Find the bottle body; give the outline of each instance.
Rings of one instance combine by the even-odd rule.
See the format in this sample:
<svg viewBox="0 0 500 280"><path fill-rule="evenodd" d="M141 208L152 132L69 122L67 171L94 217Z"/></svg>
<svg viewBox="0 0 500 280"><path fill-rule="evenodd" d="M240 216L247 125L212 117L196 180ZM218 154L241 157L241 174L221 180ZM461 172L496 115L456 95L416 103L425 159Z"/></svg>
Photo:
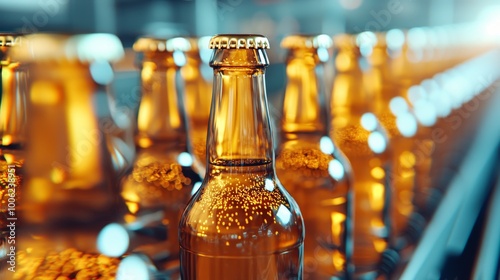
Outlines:
<svg viewBox="0 0 500 280"><path fill-rule="evenodd" d="M200 38L190 38L191 45L197 47L186 53L186 63L181 69L181 73L184 83L184 89L186 114L188 125L188 137L190 144L190 149L194 159L194 168L202 178L206 170L206 142L212 95L212 87L211 74L208 81L203 73L212 72L208 65L202 60L201 55L205 53L208 48L208 41L206 37Z"/></svg>
<svg viewBox="0 0 500 280"><path fill-rule="evenodd" d="M9 49L17 45L21 38L21 36L14 34L4 34L0 33L0 115L0 172L1 176L0 183L0 230L1 234L0 245L0 250L3 249L8 252L8 231L9 217L13 219L12 215L9 216L9 210L14 210L19 206L21 197L22 172L24 163L24 151L26 139L26 111L27 69L19 62L12 61L8 53Z"/></svg>
<svg viewBox="0 0 500 280"><path fill-rule="evenodd" d="M307 233L304 244L304 279L329 279L334 276L345 277L349 272L351 237L350 231L352 198L350 192L350 183L348 177L348 165L344 158L336 153L325 153L320 146L321 139L332 143L330 139L325 136L315 135L300 136L300 140L288 140L281 143L276 163L277 174L283 184L297 202L304 218L304 222Z"/></svg>
<svg viewBox="0 0 500 280"><path fill-rule="evenodd" d="M181 270L183 279L300 279L301 272L302 245L297 241L302 233L300 228L295 226L301 220L291 209L294 203L273 175L272 163L260 160L249 160L234 166L229 162L212 168L200 191L193 199L189 206L190 212L183 217L181 236Z"/></svg>
<svg viewBox="0 0 500 280"><path fill-rule="evenodd" d="M53 62L34 65L31 69L30 97L28 101L29 118L28 125L28 138L33 139L28 146L26 160L26 181L24 195L25 219L31 223L48 225L76 219L80 223L95 221L97 217L106 219L102 213L108 213L111 217L116 210L118 189L114 187L114 173L109 152L105 142L104 126L108 127L112 124L98 118L95 102L104 92L99 92L99 85L94 83L87 65L77 62ZM47 149L47 147L58 147L54 149Z"/></svg>
<svg viewBox="0 0 500 280"><path fill-rule="evenodd" d="M95 239L100 226L113 219L123 210L116 184L116 170L112 161L113 145L108 132L116 128L113 118L108 118L109 107L105 85L110 79L105 82L94 76L96 68L112 74L110 62L119 59L123 53L123 48L118 38L109 34L88 34L73 36L40 33L24 36L21 44L12 48L10 54L27 68L28 78L26 97L26 137L27 141L20 203L15 206L20 219L16 222L17 238L15 245L19 277L29 279L39 276L62 276L76 275L84 277L89 271L72 261L84 255L90 259L97 259ZM87 46L97 46L107 44L106 50L95 52ZM64 272L61 264L68 264ZM76 52L86 52L78 57Z"/></svg>
<svg viewBox="0 0 500 280"><path fill-rule="evenodd" d="M211 64L214 69L214 87L207 142L208 167L201 188L190 201L183 214L179 229L181 253L181 275L183 279L302 279L302 261L304 230L301 213L295 201L284 189L275 175L273 146L265 90L264 69L268 63L264 48L268 46L267 38L256 35L217 35L211 39L211 47L215 49Z"/></svg>
<svg viewBox="0 0 500 280"><path fill-rule="evenodd" d="M383 252L388 246L390 234L390 203L391 189L389 177L391 173L389 145L387 135L375 116L372 107L373 97L363 81L363 74L358 61L361 56L356 46L344 46L339 49L335 62L337 72L335 77L331 101L332 115L332 138L348 159L352 167L354 179L353 187L354 197L353 237L354 241L352 261L357 275L376 272ZM352 39L348 37L339 40L342 45Z"/></svg>
<svg viewBox="0 0 500 280"><path fill-rule="evenodd" d="M190 198L195 184L199 184L201 180L192 167L193 157L188 153L185 120L181 93L177 91L177 82L179 74L179 67L174 60L173 51L145 51L141 67L141 76L142 96L138 113L136 138L137 148L137 154L132 169L121 179L121 195L127 206L129 213L137 217L154 212L163 211L163 222L166 226L167 232L166 240L159 243L150 244L150 247L160 247L168 260L178 261L179 248L178 243L178 226L181 215ZM144 51L138 47L142 43L160 44L166 40L143 38L133 47L138 51ZM166 41L177 39L182 38L173 38Z"/></svg>
<svg viewBox="0 0 500 280"><path fill-rule="evenodd" d="M328 111L325 102L324 84L322 78L323 63L327 60L327 49L331 47L332 41L330 37L325 35L293 35L283 38L282 47L288 49L286 69L287 81L284 97L280 139L277 151L276 168L278 177L300 207L307 233L304 243L304 279L330 279L334 277L345 279L352 277L351 272L352 235L351 228L352 218L351 167L341 152L334 144L327 132Z"/></svg>
<svg viewBox="0 0 500 280"><path fill-rule="evenodd" d="M412 131L410 120L406 120L406 123L398 122L397 117L405 110L403 105L393 101L394 98L399 98L398 85L394 82L396 74L391 71L392 58L389 55L390 50L386 47L385 38L380 34L376 34L369 32L365 32L363 36L370 36L374 39L372 44L367 44L372 50L371 54L366 58L370 61L371 66L369 70L364 73L364 78L374 97L374 112L381 124L385 129L390 139L391 149L391 172L388 176L392 186L391 211L390 217L391 221L391 234L394 236L391 239L391 247L397 250L400 250L409 245L410 240L404 240L409 237L405 235L409 225L411 215L414 214L415 169L414 140L409 136L417 131ZM393 105L391 109L391 101Z"/></svg>

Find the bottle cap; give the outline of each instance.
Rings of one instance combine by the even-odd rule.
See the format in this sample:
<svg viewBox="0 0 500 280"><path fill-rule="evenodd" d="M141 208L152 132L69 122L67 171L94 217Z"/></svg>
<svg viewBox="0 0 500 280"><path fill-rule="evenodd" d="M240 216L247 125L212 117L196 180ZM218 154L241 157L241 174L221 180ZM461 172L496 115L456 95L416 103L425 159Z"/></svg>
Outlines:
<svg viewBox="0 0 500 280"><path fill-rule="evenodd" d="M0 33L0 47L11 47L19 43L20 39L22 35L13 33Z"/></svg>
<svg viewBox="0 0 500 280"><path fill-rule="evenodd" d="M184 38L189 42L190 46L189 52L198 52L202 50L209 50L209 42L211 38L211 36L202 36L198 37L194 36L189 36L187 37L182 37Z"/></svg>
<svg viewBox="0 0 500 280"><path fill-rule="evenodd" d="M347 50L352 52L357 55L361 55L365 56L371 52L371 51L377 43L377 36L372 32L363 32L358 34L340 34L333 37L334 47L339 50Z"/></svg>
<svg viewBox="0 0 500 280"><path fill-rule="evenodd" d="M306 48L313 49L324 48L328 49L332 46L333 42L332 38L330 36L323 34L318 35L293 35L285 37L281 42L281 47L289 49Z"/></svg>
<svg viewBox="0 0 500 280"><path fill-rule="evenodd" d="M212 37L209 43L210 49L269 49L270 45L268 39L264 36L256 34L220 34Z"/></svg>
<svg viewBox="0 0 500 280"><path fill-rule="evenodd" d="M112 62L117 61L124 56L124 50L120 40L115 35L102 33L74 35L50 34L39 33L39 34L26 35L23 39L22 43L17 47L12 49L12 56L21 61L59 61L63 60L78 61L85 63L91 63L97 61L105 61Z"/></svg>
<svg viewBox="0 0 500 280"><path fill-rule="evenodd" d="M141 37L134 43L133 47L134 51L139 52L172 52L177 51L186 52L191 50L197 48L196 43L182 37L163 38L151 37Z"/></svg>

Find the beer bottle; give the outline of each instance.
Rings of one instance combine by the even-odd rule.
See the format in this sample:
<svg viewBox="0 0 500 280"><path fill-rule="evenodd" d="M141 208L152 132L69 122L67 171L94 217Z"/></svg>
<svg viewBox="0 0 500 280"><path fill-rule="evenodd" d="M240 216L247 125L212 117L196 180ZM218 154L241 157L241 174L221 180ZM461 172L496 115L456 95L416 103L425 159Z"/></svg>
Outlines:
<svg viewBox="0 0 500 280"><path fill-rule="evenodd" d="M302 279L302 261L304 230L302 216L296 203L283 187L275 175L273 141L271 131L265 87L265 69L269 63L265 49L269 48L268 39L260 35L216 35L210 39L210 48L214 49L210 64L214 69L214 87L207 142L207 171L202 186L189 203L182 217L179 229L181 257L181 275L183 279Z"/></svg>
<svg viewBox="0 0 500 280"><path fill-rule="evenodd" d="M387 248L390 234L390 221L389 217L390 205L389 199L391 195L389 178L390 170L389 162L390 158L388 136L375 115L373 106L374 98L371 91L367 89L368 84L364 80L364 73L370 66L362 54L365 49L361 47L360 37L353 35L344 34L334 37L334 45L337 52L335 59L336 74L334 80L331 103L333 122L331 136L351 163L354 178L353 189L354 195L353 238L354 242L352 259L356 275L372 274L376 273L383 252Z"/></svg>
<svg viewBox="0 0 500 280"><path fill-rule="evenodd" d="M16 34L6 33L0 33L0 133L0 223L0 250L8 251L8 240L9 232L8 228L9 220L9 210L15 209L16 204L20 204L21 194L22 168L24 161L23 149L25 145L26 100L27 72L25 68L18 61L12 60L9 50L19 44L22 36Z"/></svg>
<svg viewBox="0 0 500 280"><path fill-rule="evenodd" d="M302 212L307 233L304 244L304 279L313 279L350 278L350 256L352 252L351 226L352 204L350 165L328 135L328 125L323 76L323 65L329 58L328 48L332 47L332 38L326 35L292 35L284 38L281 43L282 47L288 50L286 65L287 83L284 97L280 136L276 162L276 169L278 177L297 202Z"/></svg>
<svg viewBox="0 0 500 280"><path fill-rule="evenodd" d="M206 140L212 93L212 72L205 58L206 50L211 51L208 47L210 37L187 37L191 45L191 50L185 52L186 58L186 64L180 69L184 84L184 89L186 114L188 125L188 136L190 147L194 160L194 167L198 174L203 177L206 170ZM208 71L210 75L204 75Z"/></svg>
<svg viewBox="0 0 500 280"><path fill-rule="evenodd" d="M194 184L201 182L200 178L192 168L193 159L187 148L185 117L183 109L182 94L177 89L180 78L179 68L185 64L184 52L190 49L189 41L181 37L174 37L166 39L143 37L137 40L133 47L135 51L143 55L140 72L142 93L138 114L136 135L137 155L132 169L121 181L121 195L125 201L129 212L137 218L145 214L163 210L164 215L163 220L167 227L167 236L165 242L154 245L157 249L169 254L172 260L178 260L178 226L180 217L192 193Z"/></svg>

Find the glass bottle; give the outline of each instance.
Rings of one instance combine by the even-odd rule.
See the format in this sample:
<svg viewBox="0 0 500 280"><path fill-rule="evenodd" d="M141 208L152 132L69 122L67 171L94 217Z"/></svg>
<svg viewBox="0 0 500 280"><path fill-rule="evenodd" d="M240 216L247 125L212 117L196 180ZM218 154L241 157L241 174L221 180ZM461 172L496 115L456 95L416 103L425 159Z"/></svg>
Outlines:
<svg viewBox="0 0 500 280"><path fill-rule="evenodd" d="M269 48L268 39L260 35L215 35L210 42L210 46L214 51L210 64L214 69L214 87L207 142L207 172L202 186L189 203L182 217L179 230L181 253L181 275L183 279L302 279L302 261L304 230L302 216L296 203L281 185L275 174L273 143L265 87L265 68L269 64L265 49Z"/></svg>
<svg viewBox="0 0 500 280"><path fill-rule="evenodd" d="M141 79L142 95L138 112L136 137L137 155L132 168L129 173L124 176L121 182L121 195L127 206L129 214L138 217L152 212L163 211L164 215L163 220L167 228L167 236L165 241L151 246L161 252L168 253L172 261L178 261L178 227L180 216L192 194L194 185L200 183L201 179L192 168L193 160L187 148L186 130L182 94L178 90L180 78L179 68L187 61L183 53L191 48L189 41L184 38L174 37L165 39L144 37L138 39L133 46L134 50L143 55L140 73Z"/></svg>
<svg viewBox="0 0 500 280"><path fill-rule="evenodd" d="M27 70L17 61L13 61L9 53L9 49L16 47L20 42L23 36L16 34L4 33L0 33L0 92L1 96L0 105L0 259L5 258L8 251L10 231L8 227L10 221L15 221L17 215L9 215L10 211L15 209L19 205L21 197L22 169L24 162L25 133L26 111L26 82Z"/></svg>
<svg viewBox="0 0 500 280"><path fill-rule="evenodd" d="M116 172L112 155L116 152L110 132L117 127L109 114L107 88L114 74L110 64L120 59L124 52L121 42L116 36L109 34L93 34L67 35L38 33L24 36L21 44L11 50L12 57L28 67L29 83L27 94L27 116L26 127L28 143L26 147L21 209L22 227L17 237L18 265L15 276L26 280L38 276L68 276L84 277L90 273L99 273L103 267L96 265L92 272L84 270L81 263L77 264L83 255L97 259L95 241L99 228L116 217L123 209L116 182ZM68 264L63 271L62 264Z"/></svg>
<svg viewBox="0 0 500 280"><path fill-rule="evenodd" d="M191 49L185 52L186 58L186 63L181 69L181 73L184 83L184 88L186 115L188 124L188 132L190 147L194 160L194 167L198 174L203 177L206 170L206 141L212 93L212 69L208 66L209 55L207 56L207 50L210 51L208 47L210 37L187 37L191 45Z"/></svg>
<svg viewBox="0 0 500 280"><path fill-rule="evenodd" d="M323 63L329 59L328 48L332 47L332 38L326 35L309 36L305 35L286 36L281 43L282 48L287 49L288 53L286 63L287 83L284 98L280 140L276 161L276 171L280 180L297 202L302 212L307 233L304 244L304 279L331 279L332 277L351 278L350 258L352 253L351 225L352 203L350 165L328 135L329 130L325 100L324 84L322 80Z"/></svg>
<svg viewBox="0 0 500 280"><path fill-rule="evenodd" d="M394 29L389 31L386 36L387 44L390 50L390 74L398 96L404 98L404 100L400 98L393 99L393 109L398 104L398 111L400 122L413 122L409 119L419 120L415 133L412 123L402 126L408 133L413 134L413 153L415 157L413 170L415 171L414 180L413 204L417 212L427 218L439 199L440 194L431 188L432 187L430 173L435 152L436 144L432 139L432 126L434 123L432 115L435 113L432 106L427 103L418 101L419 104L414 104L417 99L424 100L422 91L416 90L415 86L419 84L424 77L421 63L424 48L421 29L416 28L411 31L404 32L398 29ZM423 115L427 121L423 124L420 120Z"/></svg>
<svg viewBox="0 0 500 280"><path fill-rule="evenodd" d="M365 74L366 80L369 85L368 90L371 90L374 97L374 111L380 122L386 130L390 139L391 147L391 163L392 171L389 177L392 183L391 216L393 240L392 248L399 250L406 247L416 240L410 240L417 237L408 235L408 230L413 233L422 231L420 220L424 219L418 215L414 206L415 174L415 168L416 158L414 152L415 145L412 136L416 134L418 125L416 119L405 109L406 103L398 102L396 98L402 98L399 94L397 84L393 82L394 78L391 72L391 60L386 42L386 33L380 33L364 32L359 35L361 46L369 51L364 54L371 66Z"/></svg>
<svg viewBox="0 0 500 280"><path fill-rule="evenodd" d="M370 65L362 55L358 37L354 35L337 35L333 40L337 53L335 59L336 74L334 80L331 104L333 118L331 135L335 142L344 153L350 162L353 170L354 181L353 186L354 197L353 236L354 243L352 260L356 275L362 275L366 273L376 273L382 254L387 247L390 235L390 221L389 217L391 192L389 176L390 172L390 154L387 134L380 124L373 112L374 95L366 87L372 86L364 81L364 73Z"/></svg>

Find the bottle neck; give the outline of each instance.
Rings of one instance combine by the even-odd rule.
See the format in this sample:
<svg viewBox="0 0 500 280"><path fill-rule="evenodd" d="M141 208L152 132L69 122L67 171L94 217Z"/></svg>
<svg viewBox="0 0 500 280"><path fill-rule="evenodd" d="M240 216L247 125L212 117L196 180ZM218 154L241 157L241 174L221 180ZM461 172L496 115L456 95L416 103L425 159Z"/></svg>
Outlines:
<svg viewBox="0 0 500 280"><path fill-rule="evenodd" d="M286 69L287 81L283 105L282 130L285 133L326 133L327 129L327 114L324 97L324 84L322 78L323 72L323 68L314 50L291 50L287 63Z"/></svg>
<svg viewBox="0 0 500 280"><path fill-rule="evenodd" d="M265 88L265 67L223 67L214 67L214 91L212 101L212 107L209 124L207 143L208 168L214 165L247 165L258 164L274 161L274 155L271 130Z"/></svg>
<svg viewBox="0 0 500 280"><path fill-rule="evenodd" d="M1 94L0 109L0 130L1 138L0 143L2 148L15 149L20 149L25 139L25 130L27 78L27 71L17 63L3 63L0 66L0 90Z"/></svg>
<svg viewBox="0 0 500 280"><path fill-rule="evenodd" d="M205 80L201 72L202 62L198 55L188 54L187 57L187 64L181 68L181 74L184 82L185 102L186 114L188 117L190 129L201 127L200 126L204 128L206 135L206 128L210 112L210 105L212 91L211 84Z"/></svg>
<svg viewBox="0 0 500 280"><path fill-rule="evenodd" d="M373 105L373 91L368 88L370 85L368 76L366 74L370 67L368 61L362 56L354 50L340 50L335 58L335 66L336 72L333 87L333 91L331 101L332 114L335 116L346 114L353 116L360 116L366 112L372 111Z"/></svg>
<svg viewBox="0 0 500 280"><path fill-rule="evenodd" d="M170 143L184 143L186 134L185 123L183 112L182 99L177 89L179 72L171 54L167 53L151 55L146 54L143 61L141 73L142 89L142 97L139 107L137 125L137 144L142 148L147 148L156 145L164 145Z"/></svg>

